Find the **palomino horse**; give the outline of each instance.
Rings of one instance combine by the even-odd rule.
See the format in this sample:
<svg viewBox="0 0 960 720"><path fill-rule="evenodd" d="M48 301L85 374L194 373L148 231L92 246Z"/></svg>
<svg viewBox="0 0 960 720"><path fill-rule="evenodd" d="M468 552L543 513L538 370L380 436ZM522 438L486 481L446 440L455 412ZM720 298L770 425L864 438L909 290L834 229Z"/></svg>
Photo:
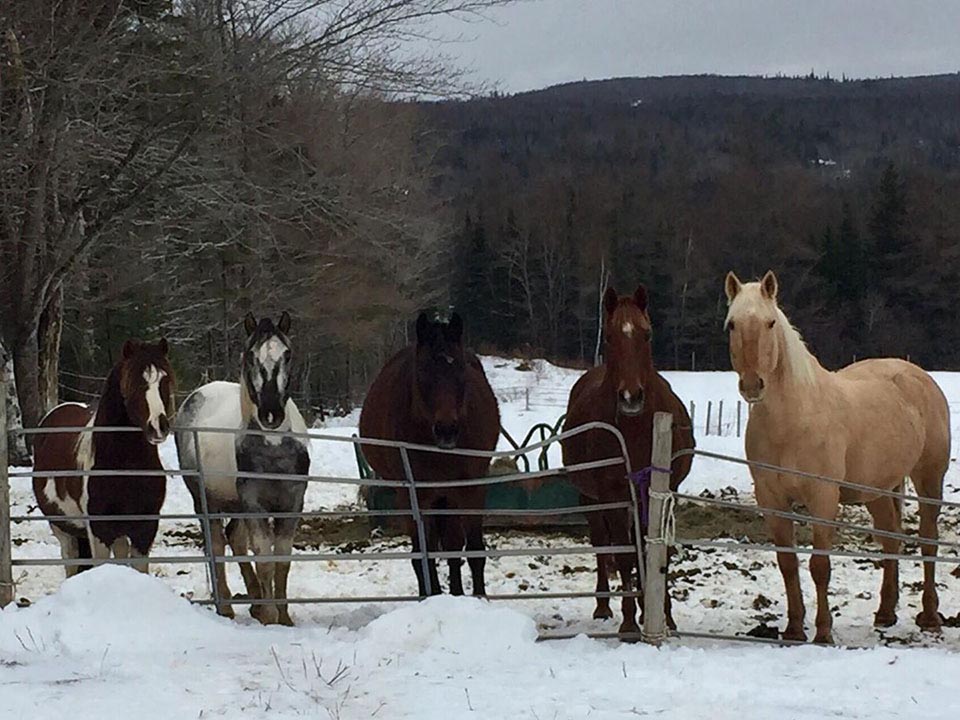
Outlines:
<svg viewBox="0 0 960 720"><path fill-rule="evenodd" d="M448 323L429 319L425 313L418 317L416 343L398 352L385 364L371 386L362 409L359 428L361 437L434 445L443 448L494 450L499 437L499 409L478 358L464 349L462 342L463 325L459 314L453 313ZM481 515L438 515L424 518L427 550L461 551L466 544L466 550L484 550ZM481 478L488 474L489 459L426 451L409 451L409 462L416 481L436 481ZM417 491L419 506L426 509L483 509L486 495L486 486L465 486L453 488L422 488ZM364 444L363 452L372 468L384 479L403 481L407 477L399 449ZM474 595L485 595L484 558L469 558ZM450 594L463 595L460 559L450 559ZM412 560L421 597L428 593L420 559ZM435 559L429 562L430 591L437 595L440 591ZM419 537L412 517L406 522L415 553L421 550ZM398 507L410 507L408 491L398 491Z"/></svg>
<svg viewBox="0 0 960 720"><path fill-rule="evenodd" d="M36 471L163 470L157 447L169 435L168 413L172 413L173 372L168 361L166 339L154 345L128 339L123 346L120 360L108 374L96 411L82 404L66 402L54 408L41 421L40 428L95 427L133 427L141 432L63 432L37 435L34 443ZM111 552L118 558L143 558L134 565L143 572L149 571L147 557L158 528L158 520L69 520L70 516L97 515L158 515L165 499L166 478L164 474L152 475L87 476L81 472L74 476L52 478L34 477L33 488L39 507L49 519L64 559L91 558L110 558ZM68 578L86 567L67 565Z"/></svg>
<svg viewBox="0 0 960 720"><path fill-rule="evenodd" d="M236 478L236 472L307 475L310 463L308 445L303 438L253 434L199 433L200 463L190 428L235 428L306 433L306 424L289 394L291 346L289 341L290 317L285 311L276 325L269 319L257 320L249 313L243 322L248 336L241 361L241 383L213 382L200 387L185 400L179 412L180 427L175 436L182 469L203 468L208 511L216 513L302 513L307 481L245 478ZM228 540L235 556L246 556L250 542L256 555L290 555L299 518L281 517L233 520L225 526L218 520L211 520L212 553L223 557ZM239 565L250 599L286 600L290 561L276 562L257 562L256 571L245 561ZM251 605L251 614L263 623L293 625L286 603ZM221 601L217 613L232 618L231 596L223 563L217 563L215 580ZM198 513L202 512L203 499L197 477L184 477Z"/></svg>
<svg viewBox="0 0 960 720"><path fill-rule="evenodd" d="M651 352L651 324L647 311L647 291L641 284L632 296L620 296L610 287L604 295L604 364L591 369L580 378L571 390L564 428L565 432L587 423L598 421L617 426L626 441L632 469L648 468L651 462L653 419L656 412L670 412L673 416L673 451L694 448L694 441L690 419L682 402L673 392L669 384L655 369ZM601 503L622 502L631 499L622 465L597 469L571 473L570 478L584 499ZM601 430L591 430L562 440L564 465L572 465L621 455L620 443L611 433ZM628 513L620 509L588 513L592 546L630 545L632 532ZM616 554L623 592L630 592L636 554ZM671 463L671 488L675 491L690 471L693 457L684 454ZM639 631L635 618L636 609L634 597L623 597L621 633L635 633ZM598 556L597 592L608 592L607 557ZM594 618L612 618L608 598L598 598ZM665 599L668 624L674 629L668 594Z"/></svg>
<svg viewBox="0 0 960 720"><path fill-rule="evenodd" d="M752 407L746 431L746 456L750 460L886 490L896 490L909 475L920 497L941 500L943 477L949 462L950 436L948 403L931 376L911 363L896 359L865 359L833 373L822 368L777 304L778 281L771 271L759 282L742 283L732 272L726 276L725 288L729 306L726 322L732 366L739 375L739 392ZM787 512L794 503L802 503L813 517L834 521L840 503L865 503L878 530L900 532L900 505L893 497L839 487L830 483L751 466L759 506ZM778 552L777 557L787 592L788 620L784 638L805 641L803 602L796 553ZM832 618L828 597L830 562L829 555L813 555L809 567L817 590L816 642L832 643ZM875 625L889 626L895 623L898 597L898 561L883 560L883 579ZM934 562L924 564L923 609L916 621L923 630L937 631L941 628ZM795 546L794 521L767 515L765 523L776 546ZM924 539L937 540L938 504L920 502L920 534ZM813 546L820 551L831 549L835 528L813 524ZM885 553L899 554L901 543L896 538L878 537ZM932 557L938 551L935 543L923 543L922 555Z"/></svg>

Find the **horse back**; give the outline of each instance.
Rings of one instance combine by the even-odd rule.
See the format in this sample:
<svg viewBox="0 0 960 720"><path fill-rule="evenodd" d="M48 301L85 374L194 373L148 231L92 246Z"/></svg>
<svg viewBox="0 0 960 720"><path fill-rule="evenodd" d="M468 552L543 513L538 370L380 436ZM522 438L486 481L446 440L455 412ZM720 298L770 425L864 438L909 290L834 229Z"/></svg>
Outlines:
<svg viewBox="0 0 960 720"><path fill-rule="evenodd" d="M34 493L39 507L46 516L75 515L84 514L84 475L79 475L54 478L34 477L33 482ZM34 441L34 470L38 472L80 470L84 464L78 454L82 433L72 432L37 434ZM40 421L40 428L86 427L93 420L93 410L88 406L77 403L63 403L52 410ZM85 531L82 525L59 523L62 529L72 532Z"/></svg>

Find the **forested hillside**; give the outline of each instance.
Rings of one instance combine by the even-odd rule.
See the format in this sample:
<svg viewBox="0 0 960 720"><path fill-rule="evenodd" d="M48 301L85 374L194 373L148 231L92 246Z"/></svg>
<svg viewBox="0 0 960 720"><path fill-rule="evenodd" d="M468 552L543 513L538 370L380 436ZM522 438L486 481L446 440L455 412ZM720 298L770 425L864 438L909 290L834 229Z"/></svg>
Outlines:
<svg viewBox="0 0 960 720"><path fill-rule="evenodd" d="M730 268L746 279L773 267L780 275L786 309L814 349L829 367L876 353L907 356L930 367L958 368L960 331L954 309L960 274L960 76L850 82L811 77L786 79L700 77L629 79L576 83L522 95L434 105L427 110L431 122L443 131L447 146L438 161L437 187L456 207L461 227L453 299L467 313L475 340L504 349L530 344L559 359L593 359L598 293L603 271L623 293L642 280L652 291L657 360L664 367L690 368L695 353L697 368L723 368L728 364L721 326L724 309L721 279Z"/></svg>

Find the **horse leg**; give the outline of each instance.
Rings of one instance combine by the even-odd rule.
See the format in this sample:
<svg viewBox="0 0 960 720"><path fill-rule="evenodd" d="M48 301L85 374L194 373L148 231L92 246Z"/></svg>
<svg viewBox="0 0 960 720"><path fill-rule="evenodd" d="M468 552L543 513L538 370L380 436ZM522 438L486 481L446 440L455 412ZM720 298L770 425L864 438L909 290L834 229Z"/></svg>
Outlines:
<svg viewBox="0 0 960 720"><path fill-rule="evenodd" d="M889 627L897 623L896 609L899 597L898 561L893 559L882 560L883 578L880 593L880 605L874 620L874 625L880 627ZM875 500L865 504L871 515L876 529L891 532L901 533L900 516L894 499L888 496L882 496ZM876 538L885 554L899 554L901 550L901 540L893 538L880 536Z"/></svg>
<svg viewBox="0 0 960 720"><path fill-rule="evenodd" d="M668 548L664 572L668 579L665 587L664 608L666 624L669 630L675 631L677 627L676 623L672 615L672 601L670 593L669 580L669 565L671 557L677 552L673 546Z"/></svg>
<svg viewBox="0 0 960 720"><path fill-rule="evenodd" d="M441 534L442 540L441 544L444 551L459 551L463 549L465 542L463 527L457 517L446 516L437 518L442 529ZM462 580L462 558L449 558L448 563L450 582L449 581L450 594L456 596L462 596L464 592Z"/></svg>
<svg viewBox="0 0 960 720"><path fill-rule="evenodd" d="M605 511L587 512L591 547L601 547L609 544L609 534L606 526ZM596 593L610 593L607 566L610 556L598 554L596 557L597 573ZM596 597L596 607L593 614L593 619L609 619L613 617L609 597ZM581 504L586 504L590 502L589 498L581 495Z"/></svg>
<svg viewBox="0 0 960 720"><path fill-rule="evenodd" d="M485 551L485 545L482 528L482 516L476 515L463 517L462 521L465 534L466 546L467 551ZM486 597L485 580L485 573L486 557L469 557L468 564L471 572L472 584L472 594L476 597Z"/></svg>
<svg viewBox="0 0 960 720"><path fill-rule="evenodd" d="M623 619L618 632L622 634L639 634L640 630L636 620L636 612L637 604L632 592L633 585L632 580L633 571L636 564L636 552L616 553L615 558L621 581L621 590L624 594L621 600L621 606ZM609 541L614 545L631 545L630 534L627 512L612 512L608 515Z"/></svg>
<svg viewBox="0 0 960 720"><path fill-rule="evenodd" d="M299 519L295 518L277 518L274 524L274 532L275 536L274 551L277 556L291 555L294 538ZM287 584L291 561L277 561L276 566L275 589L275 598L279 600L287 600ZM279 624L292 627L294 624L289 614L288 605L284 603L277 606Z"/></svg>
<svg viewBox="0 0 960 720"><path fill-rule="evenodd" d="M810 559L810 572L816 586L817 598L816 633L814 643L833 644L832 631L833 620L829 605L828 588L831 575L831 561L829 555L812 555ZM831 550L836 528L813 524L813 545L816 550ZM834 506L833 512L821 514L814 513L815 517L822 517L826 515L825 519L835 519L837 506Z"/></svg>
<svg viewBox="0 0 960 720"><path fill-rule="evenodd" d="M130 553L131 547L129 537L123 535L115 539L111 546L112 555L117 559L126 559L130 558Z"/></svg>
<svg viewBox="0 0 960 720"><path fill-rule="evenodd" d="M73 560L80 558L79 549L79 541L74 535L62 530L54 525L50 526L61 547L61 558L65 560ZM80 571L78 565L65 565L65 573L67 578L73 577Z"/></svg>
<svg viewBox="0 0 960 720"><path fill-rule="evenodd" d="M782 637L789 640L803 641L807 639L804 627L805 610L799 576L799 565L797 556L794 552L777 551L777 561L784 583L787 600L788 621ZM775 545L779 547L795 547L795 530L793 520L766 515L765 520L767 531Z"/></svg>
<svg viewBox="0 0 960 720"><path fill-rule="evenodd" d="M239 520L232 520L227 524L225 532L226 539L230 546L232 552L235 557L247 557L249 553L249 532L245 521ZM262 593L259 580L252 563L247 561L237 563L247 591L248 598L259 598ZM223 568L225 598L233 598L227 586L225 566L218 563L218 567ZM250 610L251 615L256 618L255 609L261 606L251 605Z"/></svg>
<svg viewBox="0 0 960 720"><path fill-rule="evenodd" d="M276 624L278 620L278 608L273 604L275 583L275 562L265 561L256 560L256 572L260 586L260 597L250 599L261 599L269 602L256 606L259 608L254 615L263 625ZM273 554L274 534L268 518L246 520L255 556L269 556Z"/></svg>
<svg viewBox="0 0 960 720"><path fill-rule="evenodd" d="M939 612L939 599L935 581L936 563L925 559L924 566L924 587L922 597L922 611L916 618L917 625L924 631L933 632L941 632L943 619ZM921 498L938 501L942 500L942 485L943 471L929 472L916 471L910 476ZM938 519L941 505L931 502L925 502L921 499L919 508L920 518L919 534L923 540L934 541L939 540ZM934 542L921 543L921 551L924 558L934 559L938 554L938 545Z"/></svg>
<svg viewBox="0 0 960 720"><path fill-rule="evenodd" d="M221 599L221 603L217 606L216 611L221 616L232 619L236 616L230 603L231 595L226 577L226 564L221 562L214 562L214 577L212 581L216 583L217 593ZM214 557L224 557L226 553L226 538L222 521L218 520L210 520L210 532L212 549L208 548L208 552L212 552Z"/></svg>

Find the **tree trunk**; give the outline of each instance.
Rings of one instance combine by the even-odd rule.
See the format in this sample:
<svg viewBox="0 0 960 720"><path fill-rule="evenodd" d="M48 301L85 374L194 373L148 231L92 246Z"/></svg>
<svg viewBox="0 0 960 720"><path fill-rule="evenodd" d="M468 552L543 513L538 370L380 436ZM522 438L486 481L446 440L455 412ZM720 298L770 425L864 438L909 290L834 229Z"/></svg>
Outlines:
<svg viewBox="0 0 960 720"><path fill-rule="evenodd" d="M40 400L43 414L47 412L58 404L59 358L63 319L63 288L61 284L53 291L40 319L38 331L38 361L39 372L38 379Z"/></svg>
<svg viewBox="0 0 960 720"><path fill-rule="evenodd" d="M0 345L0 372L5 376L7 393L5 398L0 398L0 402L6 402L6 411L7 427L0 430L7 432L9 464L23 466L29 465L31 461L24 435L15 432L23 427L22 416L17 394L13 360L6 352L1 342Z"/></svg>
<svg viewBox="0 0 960 720"><path fill-rule="evenodd" d="M17 388L24 427L36 427L43 415L42 405L39 389L39 355L36 332L29 333L24 332L16 339L13 349L14 372L17 379Z"/></svg>

